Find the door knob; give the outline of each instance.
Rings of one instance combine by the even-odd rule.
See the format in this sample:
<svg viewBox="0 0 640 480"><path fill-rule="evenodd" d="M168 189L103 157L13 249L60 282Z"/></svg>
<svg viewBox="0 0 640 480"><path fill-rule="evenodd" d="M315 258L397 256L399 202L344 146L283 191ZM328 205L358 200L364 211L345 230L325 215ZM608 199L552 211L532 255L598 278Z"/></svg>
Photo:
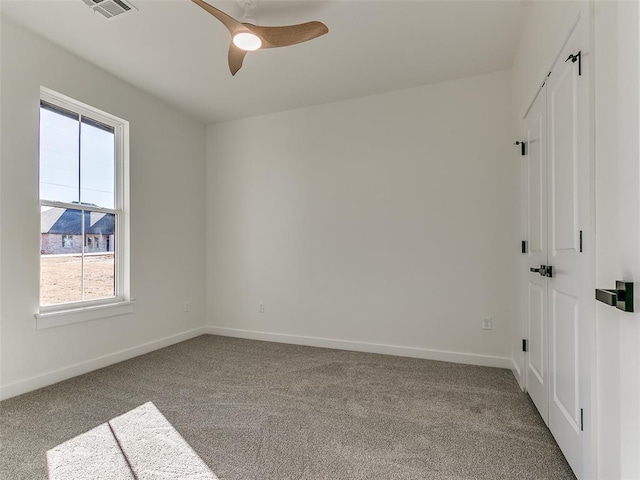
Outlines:
<svg viewBox="0 0 640 480"><path fill-rule="evenodd" d="M531 272L538 273L540 272L540 269L539 268L535 268L531 267L530 270Z"/></svg>

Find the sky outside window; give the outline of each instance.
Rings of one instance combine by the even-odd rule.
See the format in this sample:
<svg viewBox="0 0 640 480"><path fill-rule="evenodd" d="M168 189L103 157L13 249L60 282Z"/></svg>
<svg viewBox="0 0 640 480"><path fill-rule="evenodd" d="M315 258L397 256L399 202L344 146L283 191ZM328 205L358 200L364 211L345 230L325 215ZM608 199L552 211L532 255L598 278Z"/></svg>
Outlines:
<svg viewBox="0 0 640 480"><path fill-rule="evenodd" d="M83 119L80 130L81 146L80 194L81 202L94 204L104 208L114 209L114 174L115 140L113 129L107 129L97 124L90 123L87 119Z"/></svg>
<svg viewBox="0 0 640 480"><path fill-rule="evenodd" d="M78 174L79 168L79 119L57 113L45 108L40 108L40 198L44 200L57 201L69 203L74 202L79 202L79 178Z"/></svg>
<svg viewBox="0 0 640 480"><path fill-rule="evenodd" d="M40 198L44 200L64 202L68 203L77 202L96 205L105 208L115 209L115 164L115 136L113 128L102 125L87 118L81 118L75 114L54 111L43 106L40 111Z"/></svg>

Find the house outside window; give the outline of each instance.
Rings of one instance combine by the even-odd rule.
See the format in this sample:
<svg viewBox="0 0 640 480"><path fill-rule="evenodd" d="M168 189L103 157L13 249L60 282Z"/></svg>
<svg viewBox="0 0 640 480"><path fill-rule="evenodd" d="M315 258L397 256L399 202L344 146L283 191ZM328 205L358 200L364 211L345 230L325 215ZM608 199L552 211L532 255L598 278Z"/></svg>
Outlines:
<svg viewBox="0 0 640 480"><path fill-rule="evenodd" d="M116 304L129 301L128 228L128 122L64 96L43 88L41 92L39 143L39 188L41 212L40 313L37 317L93 306Z"/></svg>

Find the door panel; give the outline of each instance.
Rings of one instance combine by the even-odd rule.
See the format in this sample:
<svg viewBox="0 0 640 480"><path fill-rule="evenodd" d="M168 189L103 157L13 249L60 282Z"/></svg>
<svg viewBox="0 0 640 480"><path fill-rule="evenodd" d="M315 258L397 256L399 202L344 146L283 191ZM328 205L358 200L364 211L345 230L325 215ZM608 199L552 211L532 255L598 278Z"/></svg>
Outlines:
<svg viewBox="0 0 640 480"><path fill-rule="evenodd" d="M550 197L550 204L553 228L551 230L551 251L555 253L568 250L576 252L579 246L577 237L578 211L578 197L577 193L578 173L577 142L576 133L578 109L577 86L578 75L570 66L557 73L558 78L550 79L549 103L550 133L550 179L552 191Z"/></svg>
<svg viewBox="0 0 640 480"><path fill-rule="evenodd" d="M547 187L546 94L546 87L543 87L524 120L526 148L525 170L526 178L526 195L527 237L529 241L529 249L526 266L526 304L528 324L527 337L529 341L529 353L526 357L526 389L544 421L548 424L548 381L549 375L548 368L547 279L534 272L530 272L530 268L538 268L547 261Z"/></svg>
<svg viewBox="0 0 640 480"><path fill-rule="evenodd" d="M527 153L528 221L529 255L546 256L547 240L546 195L547 184L546 173L547 169L546 162L546 145L544 144L546 131L546 90L544 86L538 98L532 107L525 120L525 133Z"/></svg>
<svg viewBox="0 0 640 480"><path fill-rule="evenodd" d="M554 373L553 378L553 389L554 397L552 401L575 430L579 428L579 388L578 377L574 374L578 369L578 356L579 352L578 335L579 299L554 290L551 295L552 301L551 307L553 311L551 329L553 338L551 368Z"/></svg>
<svg viewBox="0 0 640 480"><path fill-rule="evenodd" d="M529 282L530 327L529 368L540 384L545 384L546 368L546 362L544 356L546 352L544 345L544 337L546 330L544 322L546 317L545 286L540 285L533 282Z"/></svg>
<svg viewBox="0 0 640 480"><path fill-rule="evenodd" d="M589 157L585 148L588 136L584 120L589 115L584 109L588 104L586 75L579 75L580 62L565 61L569 55L580 51L579 25L569 39L547 81L547 112L549 124L548 136L549 174L548 204L549 210L549 241L548 264L554 267L553 277L548 279L549 303L548 307L549 339L551 350L549 406L549 428L576 475L580 478L582 473L582 438L580 426L581 391L581 341L582 304L592 299L583 287L583 278L587 275L586 258L579 250L579 231L587 224L589 203L585 175L589 167Z"/></svg>

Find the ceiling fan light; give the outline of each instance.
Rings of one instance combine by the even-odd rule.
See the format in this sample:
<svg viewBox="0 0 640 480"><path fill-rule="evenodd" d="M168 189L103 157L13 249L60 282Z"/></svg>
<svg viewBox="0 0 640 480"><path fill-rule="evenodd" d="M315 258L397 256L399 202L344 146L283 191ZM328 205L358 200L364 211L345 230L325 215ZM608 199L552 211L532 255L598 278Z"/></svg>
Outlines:
<svg viewBox="0 0 640 480"><path fill-rule="evenodd" d="M233 38L233 43L239 48L246 51L253 51L257 50L262 46L262 42L260 38L252 33L246 32L241 32L236 34Z"/></svg>

